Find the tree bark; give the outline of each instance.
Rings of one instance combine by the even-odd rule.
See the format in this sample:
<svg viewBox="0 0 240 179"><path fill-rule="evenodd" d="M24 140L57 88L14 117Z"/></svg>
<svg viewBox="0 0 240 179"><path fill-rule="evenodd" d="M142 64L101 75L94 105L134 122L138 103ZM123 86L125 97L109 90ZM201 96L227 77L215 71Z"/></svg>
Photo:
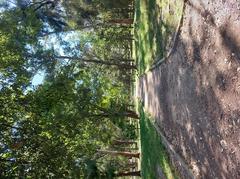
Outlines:
<svg viewBox="0 0 240 179"><path fill-rule="evenodd" d="M140 154L138 151L138 153L124 152L120 151L116 151L102 150L98 150L98 152L109 154L113 156L119 156L119 155L124 157L135 158L139 158Z"/></svg>
<svg viewBox="0 0 240 179"><path fill-rule="evenodd" d="M136 144L136 142L135 141L131 141L121 140L114 139L113 142L113 143L117 145L126 144L130 145L131 144Z"/></svg>
<svg viewBox="0 0 240 179"><path fill-rule="evenodd" d="M140 119L139 118L138 114L134 111L127 109L126 112L126 116L129 117L136 119Z"/></svg>
<svg viewBox="0 0 240 179"><path fill-rule="evenodd" d="M139 171L133 171L129 172L120 172L114 175L117 177L131 176L141 176L141 172Z"/></svg>
<svg viewBox="0 0 240 179"><path fill-rule="evenodd" d="M95 105L95 108L101 111L99 114L95 114L90 116L106 117L110 118L111 117L129 117L135 119L139 119L139 118L138 114L134 111L127 109L124 111L119 111L113 112L115 111L108 111L110 110L97 105Z"/></svg>
<svg viewBox="0 0 240 179"><path fill-rule="evenodd" d="M90 59L81 58L77 57L61 56L54 56L55 58L60 59L64 59L77 60L81 60L82 62L89 63L93 63L106 65L111 66L116 66L127 69L136 69L138 68L134 65L125 64L114 62L106 61L102 60Z"/></svg>
<svg viewBox="0 0 240 179"><path fill-rule="evenodd" d="M137 114L131 113L126 112L120 113L117 112L113 114L106 112L98 114L90 115L90 117L92 116L101 117L105 117L109 118L114 117L122 117L120 116L124 117L128 117L134 119L139 120L139 116Z"/></svg>
<svg viewBox="0 0 240 179"><path fill-rule="evenodd" d="M129 163L125 166L128 168L136 168L137 166L137 162L132 162L130 163Z"/></svg>
<svg viewBox="0 0 240 179"><path fill-rule="evenodd" d="M109 23L116 24L129 24L129 25L133 24L133 19L112 19L108 21Z"/></svg>

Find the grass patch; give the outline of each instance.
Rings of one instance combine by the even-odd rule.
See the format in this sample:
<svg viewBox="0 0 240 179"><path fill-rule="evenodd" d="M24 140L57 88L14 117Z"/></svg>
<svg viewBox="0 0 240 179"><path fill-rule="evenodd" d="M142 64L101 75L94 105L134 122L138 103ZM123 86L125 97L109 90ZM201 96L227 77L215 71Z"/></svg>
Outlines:
<svg viewBox="0 0 240 179"><path fill-rule="evenodd" d="M136 0L135 5L135 40L136 38L135 45L135 55L134 55L137 60L137 64L140 74L142 74L151 67L151 66L157 59L161 59L165 56L170 44L173 35L180 19L182 11L182 5L183 1L181 0L175 1L177 0Z"/></svg>
<svg viewBox="0 0 240 179"><path fill-rule="evenodd" d="M176 172L175 171L171 165L170 162L168 155L161 141L161 137L159 136L152 123L150 118L146 115L142 106L143 105L139 105L140 122L141 154L141 170L143 179L155 179L159 178L159 175L157 175L157 169L159 166L162 170L167 179L172 179L177 178Z"/></svg>

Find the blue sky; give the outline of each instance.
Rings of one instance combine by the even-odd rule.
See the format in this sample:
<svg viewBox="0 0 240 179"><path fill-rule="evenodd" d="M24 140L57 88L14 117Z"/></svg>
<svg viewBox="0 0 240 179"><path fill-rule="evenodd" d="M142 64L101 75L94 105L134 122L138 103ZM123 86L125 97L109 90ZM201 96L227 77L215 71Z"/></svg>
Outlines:
<svg viewBox="0 0 240 179"><path fill-rule="evenodd" d="M44 77L45 76L43 71L39 72L33 77L32 82L33 87L34 86L38 86L38 85L43 83Z"/></svg>
<svg viewBox="0 0 240 179"><path fill-rule="evenodd" d="M54 49L58 54L64 56L62 55L67 55L64 51L62 46L58 39L57 39L56 35L51 35L41 39L40 38L40 42L44 47L45 45L45 49ZM70 32L72 33L68 33L64 34L63 39L63 41L68 42L70 42L70 48L74 49L74 45L75 47L79 42L79 40L80 38L78 33ZM38 71L35 75L32 80L32 85L35 87L43 83L45 75L44 71ZM70 50L69 54L71 52Z"/></svg>

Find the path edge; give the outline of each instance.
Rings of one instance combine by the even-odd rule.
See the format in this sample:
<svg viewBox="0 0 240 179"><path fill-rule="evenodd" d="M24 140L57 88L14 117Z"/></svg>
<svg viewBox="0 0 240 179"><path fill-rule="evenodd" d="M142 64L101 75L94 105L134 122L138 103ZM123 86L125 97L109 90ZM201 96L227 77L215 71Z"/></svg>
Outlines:
<svg viewBox="0 0 240 179"><path fill-rule="evenodd" d="M154 123L152 122L153 125L158 134L160 135L161 139L161 140L167 151L169 155L170 160L172 164L176 170L179 174L182 179L195 179L195 178L192 172L189 168L188 166L182 158L180 155L175 152L174 148L166 138L160 130L156 123Z"/></svg>
<svg viewBox="0 0 240 179"><path fill-rule="evenodd" d="M142 76L143 76L149 72L153 71L154 69L158 67L170 57L173 53L176 47L177 41L177 37L180 35L181 29L183 22L185 11L186 5L187 0L183 0L182 10L182 14L180 19L176 30L174 34L173 40L173 44L171 49L170 50L169 52L168 50L167 56L162 58L158 60L156 60L156 62L151 66L149 70L148 69L145 73L144 72Z"/></svg>

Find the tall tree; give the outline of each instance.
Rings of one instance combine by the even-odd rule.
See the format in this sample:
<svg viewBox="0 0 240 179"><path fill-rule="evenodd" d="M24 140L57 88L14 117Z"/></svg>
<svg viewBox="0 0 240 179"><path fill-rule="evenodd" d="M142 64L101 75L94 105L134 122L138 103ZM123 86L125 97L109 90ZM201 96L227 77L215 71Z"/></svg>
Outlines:
<svg viewBox="0 0 240 179"><path fill-rule="evenodd" d="M128 33L124 30L115 32L113 28L101 39L95 29L88 29L88 33L80 30L82 25L104 23L103 18L97 16L102 12L95 10L99 2L95 1L86 3L82 1L35 0L23 1L13 0L11 5L7 2L0 16L0 116L0 172L1 178L12 178L16 177L23 178L78 178L86 176L86 166L90 166L93 175L112 176L112 172L104 173L103 170L88 162L94 160L98 163L103 162L102 166L109 164L109 160L101 156L95 157L98 150L108 147L113 139L121 137L122 134L132 127L127 121L128 117L138 119L137 113L129 109L129 96L124 85L116 76L121 74L113 70L122 71L135 69L131 59L123 55L125 51L121 47L112 45L107 51L107 45L114 41L109 40L111 34L116 38L124 36ZM41 70L45 76L43 83L36 88L31 85L33 77ZM121 163L124 159L115 157L114 161ZM67 40L69 34L73 34L74 40ZM97 46L101 44L105 49L101 51Z"/></svg>

